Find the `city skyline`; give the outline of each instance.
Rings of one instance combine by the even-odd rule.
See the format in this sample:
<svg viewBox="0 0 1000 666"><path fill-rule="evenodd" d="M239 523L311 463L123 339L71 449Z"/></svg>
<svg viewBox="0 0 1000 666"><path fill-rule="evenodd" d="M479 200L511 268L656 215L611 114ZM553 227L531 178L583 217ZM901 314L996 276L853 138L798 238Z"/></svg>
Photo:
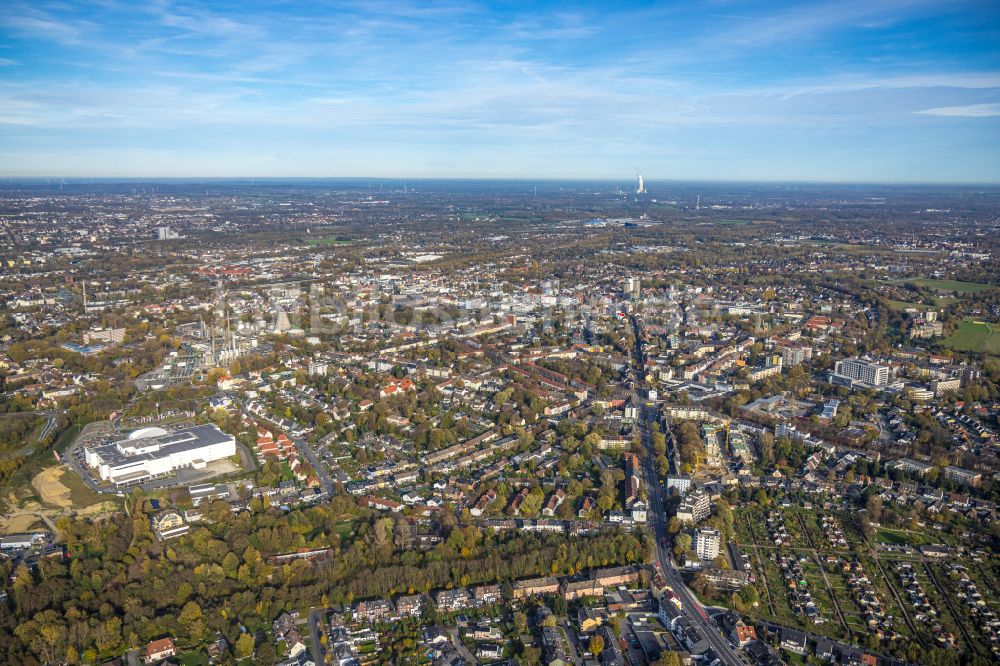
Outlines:
<svg viewBox="0 0 1000 666"><path fill-rule="evenodd" d="M341 3L331 8L307 3L152 3L136 8L112 1L99 3L12 3L0 10L0 175L10 177L304 177L627 179L638 168L648 180L696 180L990 183L1000 181L1000 56L996 47L1000 10L988 3L862 2L767 3L750 9L724 2L639 5L611 11L601 4L555 3L525 11L483 4Z"/></svg>

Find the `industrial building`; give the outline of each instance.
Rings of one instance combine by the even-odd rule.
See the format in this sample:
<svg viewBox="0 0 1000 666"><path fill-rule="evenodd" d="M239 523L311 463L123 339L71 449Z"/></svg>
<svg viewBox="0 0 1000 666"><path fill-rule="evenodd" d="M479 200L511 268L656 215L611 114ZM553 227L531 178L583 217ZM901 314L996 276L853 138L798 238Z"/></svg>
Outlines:
<svg viewBox="0 0 1000 666"><path fill-rule="evenodd" d="M230 457L236 453L234 437L223 432L216 425L200 425L170 432L158 427L144 428L131 433L127 439L104 444L86 449L85 463L97 470L100 480L109 481L119 486L141 483L156 477L169 474L179 469L188 467L196 469L204 468L209 462Z"/></svg>

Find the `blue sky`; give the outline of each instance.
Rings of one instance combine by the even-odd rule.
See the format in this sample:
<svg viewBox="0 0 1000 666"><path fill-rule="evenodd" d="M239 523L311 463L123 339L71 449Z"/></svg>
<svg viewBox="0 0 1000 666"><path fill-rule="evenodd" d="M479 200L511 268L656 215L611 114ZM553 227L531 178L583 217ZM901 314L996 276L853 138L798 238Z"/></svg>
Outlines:
<svg viewBox="0 0 1000 666"><path fill-rule="evenodd" d="M481 3L398 0L225 2L8 0L0 5L0 174L11 176L299 176L630 178L637 167L650 179L720 179L906 182L1000 182L1000 3L914 0L840 0L788 3L718 0L653 3Z"/></svg>

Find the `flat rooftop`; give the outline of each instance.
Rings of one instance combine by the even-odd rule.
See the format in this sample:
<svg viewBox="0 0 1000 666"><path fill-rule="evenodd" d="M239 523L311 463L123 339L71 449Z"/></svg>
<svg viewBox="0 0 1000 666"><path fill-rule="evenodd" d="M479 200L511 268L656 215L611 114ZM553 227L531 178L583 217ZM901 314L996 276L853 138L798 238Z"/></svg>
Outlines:
<svg viewBox="0 0 1000 666"><path fill-rule="evenodd" d="M134 439L125 439L94 447L93 451L98 454L103 462L113 468L130 463L155 460L186 451L193 451L208 446L225 442L234 438L211 424L204 424L153 436ZM121 451L122 446L134 446L140 448L156 447L155 451L131 454Z"/></svg>

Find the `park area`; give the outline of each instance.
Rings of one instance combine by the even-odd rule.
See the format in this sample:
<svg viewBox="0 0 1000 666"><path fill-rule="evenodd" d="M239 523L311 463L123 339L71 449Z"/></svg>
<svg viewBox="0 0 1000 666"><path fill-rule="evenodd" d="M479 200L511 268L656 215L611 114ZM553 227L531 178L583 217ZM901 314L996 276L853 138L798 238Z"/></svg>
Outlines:
<svg viewBox="0 0 1000 666"><path fill-rule="evenodd" d="M951 336L942 341L943 345L953 350L960 351L1000 355L1000 324L990 323L972 318L966 318L961 321L957 331Z"/></svg>

